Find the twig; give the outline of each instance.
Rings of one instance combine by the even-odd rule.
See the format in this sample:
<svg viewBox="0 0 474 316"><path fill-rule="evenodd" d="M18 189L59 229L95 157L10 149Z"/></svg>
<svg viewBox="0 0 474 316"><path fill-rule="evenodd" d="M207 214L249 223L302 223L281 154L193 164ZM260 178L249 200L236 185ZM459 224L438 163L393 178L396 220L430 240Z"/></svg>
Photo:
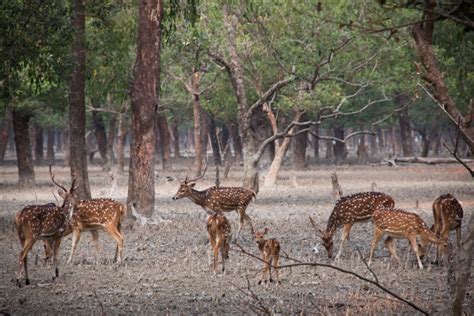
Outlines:
<svg viewBox="0 0 474 316"><path fill-rule="evenodd" d="M232 285L242 293L257 302L258 306L254 306L256 310L254 310L249 304L249 308L254 312L258 312L257 311L266 315L271 315L271 311L267 308L260 298L252 291L250 283L248 276L246 276L247 288L248 293L231 282L231 286Z"/></svg>
<svg viewBox="0 0 474 316"><path fill-rule="evenodd" d="M303 262L297 259L286 256L285 258L293 261L297 263L275 266L271 263L266 261L259 257L247 251L241 246L235 242L235 244L240 250L235 250L231 248L232 251L239 251L244 254L254 258L269 265L274 268L288 268L304 266L320 267L332 269L343 273L351 275L357 278L366 282L374 285L383 291L403 302L418 311L425 315L429 315L429 313L411 302L405 299L383 286L379 283L377 281L371 280L356 273L352 271L341 268L333 265L320 263L310 262Z"/></svg>
<svg viewBox="0 0 474 316"><path fill-rule="evenodd" d="M356 249L358 252L361 258L361 259L366 267L373 276L376 282L379 283L378 277L377 276L373 270L370 267L363 256L358 246L356 244Z"/></svg>

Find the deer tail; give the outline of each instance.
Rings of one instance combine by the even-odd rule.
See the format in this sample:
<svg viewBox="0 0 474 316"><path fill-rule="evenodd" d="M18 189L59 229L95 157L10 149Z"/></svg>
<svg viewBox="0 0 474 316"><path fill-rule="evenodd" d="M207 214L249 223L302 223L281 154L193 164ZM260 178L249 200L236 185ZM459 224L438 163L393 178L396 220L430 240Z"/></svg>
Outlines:
<svg viewBox="0 0 474 316"><path fill-rule="evenodd" d="M25 239L24 238L24 233L22 227L22 221L19 213L15 217L14 221L17 234L18 238L21 240Z"/></svg>

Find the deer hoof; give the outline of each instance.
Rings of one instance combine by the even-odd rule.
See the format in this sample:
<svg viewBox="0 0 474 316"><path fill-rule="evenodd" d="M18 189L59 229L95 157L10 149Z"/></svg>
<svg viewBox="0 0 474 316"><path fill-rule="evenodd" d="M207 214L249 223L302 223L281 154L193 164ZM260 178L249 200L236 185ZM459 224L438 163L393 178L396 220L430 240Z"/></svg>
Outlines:
<svg viewBox="0 0 474 316"><path fill-rule="evenodd" d="M280 286L282 284L280 280L279 279L278 283Z"/></svg>
<svg viewBox="0 0 474 316"><path fill-rule="evenodd" d="M21 279L16 279L16 284L20 289L22 287L21 283Z"/></svg>
<svg viewBox="0 0 474 316"><path fill-rule="evenodd" d="M30 282L28 278L26 279L25 280L25 285L30 285Z"/></svg>
<svg viewBox="0 0 474 316"><path fill-rule="evenodd" d="M268 280L271 282L273 282L273 279L271 278Z"/></svg>
<svg viewBox="0 0 474 316"><path fill-rule="evenodd" d="M260 285L262 281L263 280L259 280L258 283L258 285Z"/></svg>

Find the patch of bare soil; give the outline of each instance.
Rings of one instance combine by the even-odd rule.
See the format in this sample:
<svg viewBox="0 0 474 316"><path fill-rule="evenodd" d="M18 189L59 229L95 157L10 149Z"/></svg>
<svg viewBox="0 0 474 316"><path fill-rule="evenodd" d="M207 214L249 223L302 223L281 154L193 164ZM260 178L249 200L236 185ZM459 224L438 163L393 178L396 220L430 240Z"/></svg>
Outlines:
<svg viewBox="0 0 474 316"><path fill-rule="evenodd" d="M65 265L71 246L71 236L65 237L60 250L60 277L52 282L53 267L43 265L43 245L38 241L29 256L30 285L19 289L14 282L20 246L12 222L15 213L28 204L40 204L54 201L51 185L46 167L36 168L37 186L33 188L19 188L15 185L17 178L15 167L0 167L0 314L242 314L256 313L307 314L417 314L414 310L373 286L346 274L322 267L297 267L281 269L282 285L270 284L258 285L262 263L237 251L235 245L231 246L230 259L226 265L226 272L213 276L209 263L209 246L205 228L206 214L189 200L171 201L178 187L177 182L168 182L165 176L185 173L186 167L176 168L174 174L158 173L156 181L156 210L157 224L125 229L125 260L121 265L111 264L115 245L111 237L103 233L100 236L101 250L101 263L95 264L95 253L90 233L83 234L72 265ZM411 165L396 167L368 166L321 166L302 171L283 170L275 187L261 189L256 201L251 203L247 211L257 229L271 228L270 237L278 238L284 251L290 256L306 262L331 263L373 279L356 249L356 245L367 258L373 231L372 223L354 225L350 240L338 262L328 260L308 220L310 214L323 226L333 208L330 174L336 170L345 195L370 190L372 183L376 183L377 189L393 196L397 206L419 213L429 226L433 223L431 205L439 194L450 192L463 203L465 225L474 211L473 181L460 166L427 166ZM378 246L372 267L381 284L433 314L448 315L452 299L448 268L431 265L429 260L434 258L434 248L424 261L425 269L419 270L413 253L406 259L407 241L398 241L398 252L404 262L401 266L391 260L382 242ZM123 202L126 198L127 175L118 176L118 188L114 190L107 179L107 174L94 165L90 171L93 197L111 196ZM246 226L237 242L249 251L258 255L258 249ZM465 307L467 314L473 314L474 283L471 279L468 286ZM242 169L232 169L229 179L222 181L223 186L240 185ZM213 185L213 173L209 172L197 185L198 190ZM67 168L56 167L56 178L66 183L69 175ZM234 212L227 214L235 234L238 227L238 215ZM455 246L455 237L453 232L449 243ZM286 259L280 259L283 265L293 263ZM336 236L336 252L340 234L339 230Z"/></svg>

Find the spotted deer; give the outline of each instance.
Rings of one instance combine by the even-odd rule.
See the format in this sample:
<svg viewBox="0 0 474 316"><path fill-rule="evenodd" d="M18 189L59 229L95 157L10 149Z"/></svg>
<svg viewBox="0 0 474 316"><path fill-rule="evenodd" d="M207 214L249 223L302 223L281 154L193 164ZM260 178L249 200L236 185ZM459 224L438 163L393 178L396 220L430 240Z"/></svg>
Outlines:
<svg viewBox="0 0 474 316"><path fill-rule="evenodd" d="M263 280L266 284L267 280L266 277L267 272L269 275L269 281L273 282L271 275L271 266L274 266L278 284L282 284L279 277L279 270L278 266L279 262L280 244L276 239L265 239L264 236L269 232L269 228L265 228L263 232L256 231L254 237L262 256L263 261L265 261L265 265L263 269L262 276L258 283L259 285Z"/></svg>
<svg viewBox="0 0 474 316"><path fill-rule="evenodd" d="M69 190L64 187L55 181L54 177L51 173L51 178L54 184L60 188L58 191L63 200L63 204L59 207L53 203L49 203L44 205L33 205L27 206L17 213L14 220L17 233L22 248L19 255L19 267L17 272L16 283L21 288L22 268L24 269L25 277L25 284L29 286L30 282L28 277L27 258L29 252L37 240L43 240L45 243L46 259L52 254L53 259L54 271L53 279L59 276L57 255L60 245L62 237L66 234L71 216L78 199L75 192L77 188L75 180L73 181Z"/></svg>
<svg viewBox="0 0 474 316"><path fill-rule="evenodd" d="M457 248L461 247L461 227L463 215L463 209L460 203L455 197L448 193L440 196L433 202L433 210L434 224L431 229L436 235L439 238L447 241L451 230L456 230L457 244ZM437 246L437 257L436 262L439 262L442 251Z"/></svg>
<svg viewBox="0 0 474 316"><path fill-rule="evenodd" d="M380 208L373 212L373 221L375 225L374 236L371 245L368 264L371 264L373 252L377 244L386 233L389 237L385 240L385 245L393 257L401 264L399 257L397 256L394 238L399 239L404 238L409 240L411 247L415 253L419 268L423 268L420 258L426 251L430 243L440 245L442 249L446 250L448 246L446 242L437 238L435 234L428 227L424 222L417 214L398 209L394 209ZM416 239L418 235L421 240L421 244L419 248Z"/></svg>
<svg viewBox="0 0 474 316"><path fill-rule="evenodd" d="M350 231L354 223L363 222L370 220L375 209L382 207L393 208L395 203L392 197L386 194L379 192L362 192L343 197L338 200L328 220L327 226L325 231L321 230L315 223L313 219L310 217L311 222L316 231L316 234L321 238L328 255L328 258L332 258L333 254L333 237L338 227L343 226L343 231L338 252L336 256L337 260L340 256L345 242L349 237Z"/></svg>
<svg viewBox="0 0 474 316"><path fill-rule="evenodd" d="M67 233L73 233L71 252L67 264L71 263L82 232L87 231L91 232L96 251L97 262L99 258L98 230L105 230L117 243L115 254L114 261L120 263L122 259L124 239L121 230L121 223L126 211L125 205L109 198L97 198L99 199L82 200L78 202L71 217L70 224Z"/></svg>
<svg viewBox="0 0 474 316"><path fill-rule="evenodd" d="M231 235L231 227L230 223L226 217L220 212L216 212L208 217L207 224L207 228L208 236L211 246L213 250L213 269L214 273L217 273L218 256L220 251L222 259L222 271L225 272L225 259L228 259L228 254L230 245Z"/></svg>
<svg viewBox="0 0 474 316"><path fill-rule="evenodd" d="M245 212L252 198L256 198L256 193L252 190L240 187L220 187L214 186L204 190L203 191L195 190L196 181L203 177L204 173L197 178L188 180L187 176L184 181L180 181L180 186L177 192L173 198L174 201L183 198L188 198L196 204L201 206L210 216L215 212L227 212L235 210L239 213L240 224L236 237L237 239L246 221L249 225L253 236L254 231L251 219Z"/></svg>

